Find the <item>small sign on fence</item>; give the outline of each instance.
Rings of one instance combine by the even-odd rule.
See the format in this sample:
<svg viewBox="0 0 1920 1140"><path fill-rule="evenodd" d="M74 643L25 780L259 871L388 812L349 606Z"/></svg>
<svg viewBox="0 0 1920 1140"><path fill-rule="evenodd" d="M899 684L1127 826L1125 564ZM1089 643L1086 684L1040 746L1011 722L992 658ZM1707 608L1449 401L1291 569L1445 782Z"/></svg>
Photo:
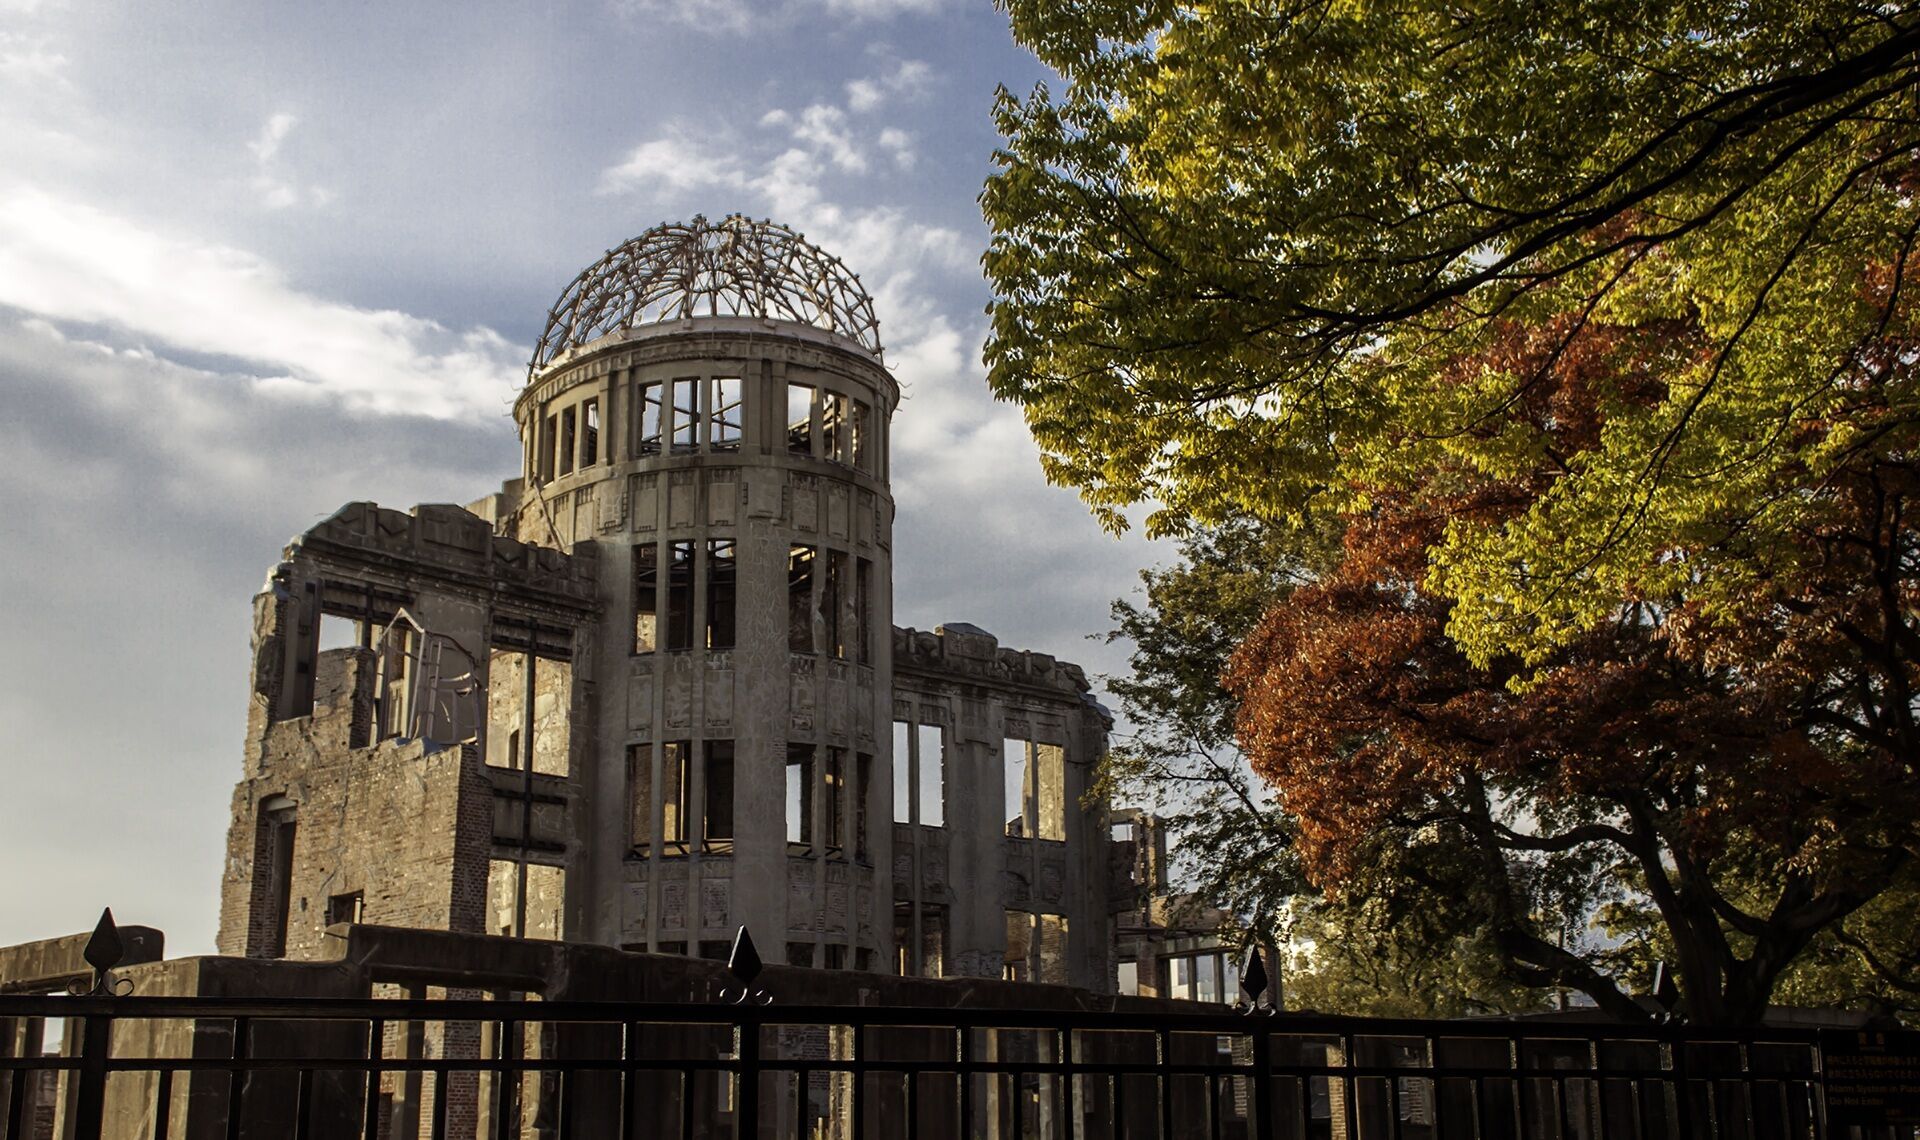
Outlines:
<svg viewBox="0 0 1920 1140"><path fill-rule="evenodd" d="M1854 1125L1866 1127L1920 1123L1920 1031L1821 1031L1819 1044L1827 1098L1827 1120L1830 1127Z"/></svg>

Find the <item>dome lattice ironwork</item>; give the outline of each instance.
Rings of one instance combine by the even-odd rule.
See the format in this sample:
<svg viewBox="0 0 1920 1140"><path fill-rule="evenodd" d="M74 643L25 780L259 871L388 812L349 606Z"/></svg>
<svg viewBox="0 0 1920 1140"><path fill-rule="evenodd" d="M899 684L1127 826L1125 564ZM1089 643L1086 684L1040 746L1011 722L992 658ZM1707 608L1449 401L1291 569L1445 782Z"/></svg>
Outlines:
<svg viewBox="0 0 1920 1140"><path fill-rule="evenodd" d="M700 316L748 316L796 321L844 336L878 356L882 350L871 298L843 263L786 226L732 214L715 224L698 215L690 222L659 225L613 249L574 279L553 307L529 365L530 377L570 350L616 332L653 323Z"/></svg>

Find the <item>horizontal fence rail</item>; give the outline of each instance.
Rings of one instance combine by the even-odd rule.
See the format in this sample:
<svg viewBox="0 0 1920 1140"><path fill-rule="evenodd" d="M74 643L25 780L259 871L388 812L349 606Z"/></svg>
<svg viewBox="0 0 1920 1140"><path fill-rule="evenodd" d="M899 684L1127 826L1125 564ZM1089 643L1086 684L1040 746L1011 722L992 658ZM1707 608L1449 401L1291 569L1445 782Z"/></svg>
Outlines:
<svg viewBox="0 0 1920 1140"><path fill-rule="evenodd" d="M1228 1013L1162 1013L552 1002L502 994L490 999L248 1000L145 997L0 997L0 1139L165 1140L358 1137L364 1140L591 1138L859 1140L906 1137L1012 1140L1612 1140L1913 1138L1913 1126L1832 1126L1818 1038L1806 1030L1720 1035L1701 1030L1529 1021L1432 1022Z"/></svg>

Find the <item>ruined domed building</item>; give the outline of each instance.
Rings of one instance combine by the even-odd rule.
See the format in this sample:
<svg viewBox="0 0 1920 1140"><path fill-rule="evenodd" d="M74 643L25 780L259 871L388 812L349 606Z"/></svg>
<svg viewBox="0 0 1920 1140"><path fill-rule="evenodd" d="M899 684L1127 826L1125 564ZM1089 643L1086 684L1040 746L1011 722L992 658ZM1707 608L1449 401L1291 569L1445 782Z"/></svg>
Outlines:
<svg viewBox="0 0 1920 1140"><path fill-rule="evenodd" d="M891 426L901 390L885 366L871 301L844 265L782 226L733 217L657 228L607 254L567 286L547 319L515 408L522 472L476 503L395 510L355 502L292 541L255 602L253 680L243 777L234 792L218 941L223 955L320 960L340 923L551 939L714 959L744 924L770 962L884 973L1029 979L1112 991L1112 913L1125 909L1103 808L1085 799L1110 723L1079 668L955 622L924 632L894 626Z"/></svg>

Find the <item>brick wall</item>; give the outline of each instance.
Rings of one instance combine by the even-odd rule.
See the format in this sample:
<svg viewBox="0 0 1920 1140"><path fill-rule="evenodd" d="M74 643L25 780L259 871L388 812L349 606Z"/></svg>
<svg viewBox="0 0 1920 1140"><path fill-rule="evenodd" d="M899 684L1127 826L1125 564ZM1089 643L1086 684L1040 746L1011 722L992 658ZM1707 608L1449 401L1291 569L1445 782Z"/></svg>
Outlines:
<svg viewBox="0 0 1920 1140"><path fill-rule="evenodd" d="M236 787L223 882L219 950L226 954L262 956L272 945L267 932L276 922L271 831L260 826L262 803L287 804L295 822L284 956L310 959L321 955L329 898L359 892L363 899L362 922L468 932L483 930L492 794L475 745L440 747L417 741L389 741L357 748L371 727L372 654L355 649L326 654L314 715L267 724L256 749L258 769Z"/></svg>

